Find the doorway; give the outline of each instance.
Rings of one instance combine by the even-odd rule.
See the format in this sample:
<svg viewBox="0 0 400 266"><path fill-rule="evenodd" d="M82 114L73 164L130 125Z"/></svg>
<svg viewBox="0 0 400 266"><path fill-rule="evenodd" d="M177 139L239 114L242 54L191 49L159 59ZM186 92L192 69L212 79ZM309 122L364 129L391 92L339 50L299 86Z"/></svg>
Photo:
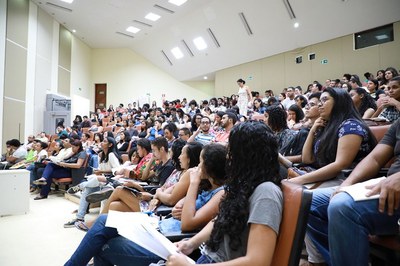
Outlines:
<svg viewBox="0 0 400 266"><path fill-rule="evenodd" d="M95 84L95 111L94 109L95 113L97 109L101 109L106 108L107 89L107 84L103 84L103 83L101 84Z"/></svg>

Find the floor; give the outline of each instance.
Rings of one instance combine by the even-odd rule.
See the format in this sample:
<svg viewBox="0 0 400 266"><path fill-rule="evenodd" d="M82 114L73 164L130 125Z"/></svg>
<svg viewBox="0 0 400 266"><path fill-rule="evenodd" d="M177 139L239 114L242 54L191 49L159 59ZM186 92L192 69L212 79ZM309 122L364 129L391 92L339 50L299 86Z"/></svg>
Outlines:
<svg viewBox="0 0 400 266"><path fill-rule="evenodd" d="M24 215L6 216L0 217L0 265L24 266L55 265L63 265L78 246L85 233L75 228L63 228L64 223L75 217L72 213L78 206L77 204L64 198L64 193L58 192L59 193L50 194L48 199L34 201L33 199L36 195L30 195L30 211ZM98 208L96 209L91 209L91 214L87 215L87 219L93 219L97 216Z"/></svg>

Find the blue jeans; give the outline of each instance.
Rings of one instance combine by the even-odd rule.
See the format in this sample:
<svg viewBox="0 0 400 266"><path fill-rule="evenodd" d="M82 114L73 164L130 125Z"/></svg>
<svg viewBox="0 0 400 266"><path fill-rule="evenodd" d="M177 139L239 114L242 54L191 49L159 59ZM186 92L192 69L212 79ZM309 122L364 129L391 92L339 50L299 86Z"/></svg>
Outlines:
<svg viewBox="0 0 400 266"><path fill-rule="evenodd" d="M211 258L205 255L201 255L199 259L196 262L196 264L210 264L215 263Z"/></svg>
<svg viewBox="0 0 400 266"><path fill-rule="evenodd" d="M394 215L390 216L385 213L378 212L378 200L371 200L355 202L348 194L343 192L336 195L330 200L333 189L328 187L327 189L318 189L313 192L313 197L308 224L307 233L328 264L333 266L346 265L364 266L368 265L369 247L368 235L386 235L397 234L399 230L397 222L400 217L400 209L396 210Z"/></svg>
<svg viewBox="0 0 400 266"><path fill-rule="evenodd" d="M105 223L107 218L107 214L101 214L98 218L93 226L86 234L77 249L65 265L69 266L82 265L86 265L92 257L95 257L95 265L148 265L152 262L158 262L161 258L142 248L126 238L119 236L117 230L114 228L105 227Z"/></svg>
<svg viewBox="0 0 400 266"><path fill-rule="evenodd" d="M100 187L87 187L82 191L81 195L78 210L76 218L80 220L84 220L85 214L86 216L86 211L89 205L89 204L86 200L86 196L92 193L100 190Z"/></svg>
<svg viewBox="0 0 400 266"><path fill-rule="evenodd" d="M42 176L46 179L47 184L42 186L41 190L40 195L45 196L49 194L51 187L52 179L54 178L58 178L71 177L71 169L62 167L50 162L51 163L48 163L44 169Z"/></svg>

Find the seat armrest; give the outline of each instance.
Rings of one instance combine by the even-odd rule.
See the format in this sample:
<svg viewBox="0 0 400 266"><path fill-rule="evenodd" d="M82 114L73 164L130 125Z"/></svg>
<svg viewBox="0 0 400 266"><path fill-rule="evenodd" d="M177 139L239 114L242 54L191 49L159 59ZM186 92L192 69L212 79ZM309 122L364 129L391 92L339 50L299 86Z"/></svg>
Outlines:
<svg viewBox="0 0 400 266"><path fill-rule="evenodd" d="M171 213L173 207L164 205L162 205L158 206L155 210L155 214L159 216L162 215L160 216L165 216Z"/></svg>

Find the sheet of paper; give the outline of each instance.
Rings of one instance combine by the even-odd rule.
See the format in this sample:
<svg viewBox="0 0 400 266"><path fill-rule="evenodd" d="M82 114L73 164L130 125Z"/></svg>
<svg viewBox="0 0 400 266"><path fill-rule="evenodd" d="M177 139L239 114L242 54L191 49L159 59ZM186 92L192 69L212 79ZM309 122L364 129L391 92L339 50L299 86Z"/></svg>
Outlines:
<svg viewBox="0 0 400 266"><path fill-rule="evenodd" d="M132 241L153 253L166 260L169 255L177 254L177 247L169 240L155 229L151 219L148 215L140 212L124 212L110 211L106 222L106 226L116 228L119 234ZM194 261L189 258L190 262L194 264Z"/></svg>
<svg viewBox="0 0 400 266"><path fill-rule="evenodd" d="M379 198L379 194L368 197L365 195L371 190L366 188L366 186L373 185L377 184L383 180L387 178L385 177L381 177L379 178L371 179L363 182L352 185L347 187L343 187L342 190L348 193L354 200L355 201L359 201L375 199Z"/></svg>

